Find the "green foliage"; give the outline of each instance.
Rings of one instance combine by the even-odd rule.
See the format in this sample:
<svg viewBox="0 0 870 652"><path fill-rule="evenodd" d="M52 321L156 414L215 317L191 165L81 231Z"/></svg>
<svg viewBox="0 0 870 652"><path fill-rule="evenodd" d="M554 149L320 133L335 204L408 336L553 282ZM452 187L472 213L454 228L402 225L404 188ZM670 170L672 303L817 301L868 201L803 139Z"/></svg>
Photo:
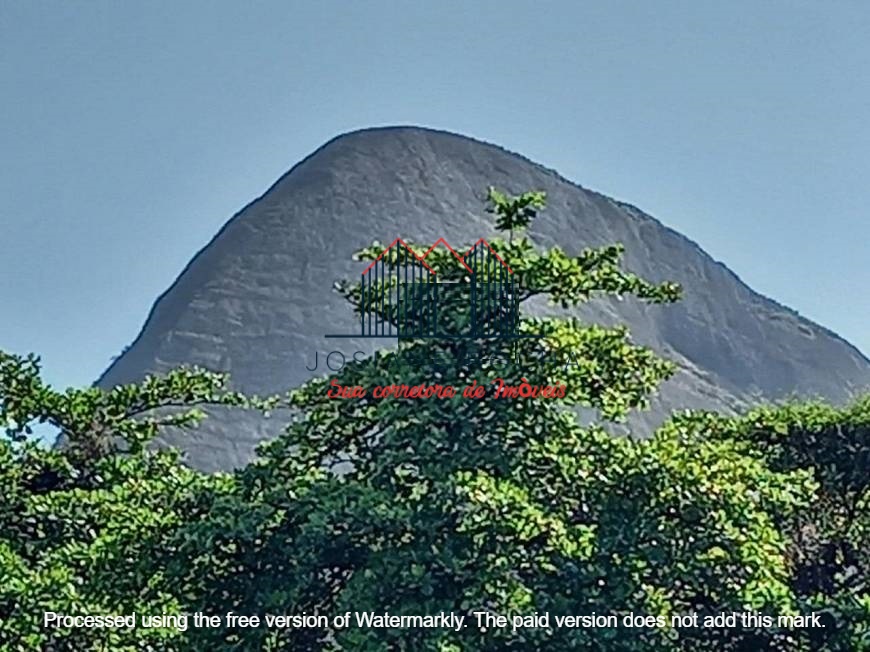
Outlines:
<svg viewBox="0 0 870 652"><path fill-rule="evenodd" d="M809 468L774 464L732 437L689 438L673 423L648 442L612 438L597 426L579 427L571 407L596 408L604 419L616 419L641 406L673 368L650 351L632 344L624 329L607 329L568 319L525 319L521 329L544 337L512 343L497 340L401 341L398 351L351 364L334 378L344 386L440 383L491 387L496 379L535 386L565 383L566 396L553 400L375 399L372 395L346 400L328 399L331 378L312 381L290 396L301 415L280 439L263 448L261 460L243 472L246 500L266 506L258 533L226 559L233 572L204 579L224 608L262 612L292 603L295 612L334 614L361 610L388 611L393 615L482 610L508 615L547 611L555 614L626 613L661 615L756 610L769 614L790 614L811 608L793 588L792 533L782 524L810 510L818 483ZM230 641L254 648L271 644L297 649L463 649L748 650L810 649L815 643L778 630L487 630L336 630L232 633ZM542 294L561 306L573 306L598 294L632 295L653 303L677 299L680 289L672 284L652 284L619 268L620 247L605 247L570 257L557 249L539 253L525 237L490 242L515 272L522 301ZM435 250L425 259L442 282L462 282L469 273L447 252ZM401 317L399 305L376 306L353 285L338 286L353 305L394 323ZM736 421L692 416L690 422L736 433ZM455 292L443 318L450 321L470 296ZM228 640L223 633L205 632L198 645L215 646ZM373 261L383 248L376 243L358 256ZM391 249L385 263L398 266L401 254ZM501 211L514 204L514 200L496 195ZM505 221L501 230L517 230L519 221ZM841 623L858 621L843 612Z"/></svg>
<svg viewBox="0 0 870 652"><path fill-rule="evenodd" d="M544 208L546 204L546 196L545 192L535 191L527 192L515 197L507 195L493 187L489 187L487 194L488 203L487 212L493 213L496 217L496 228L509 233L512 240L513 231L521 231L526 229L539 210Z"/></svg>
<svg viewBox="0 0 870 652"><path fill-rule="evenodd" d="M259 459L233 474L202 475L181 465L178 454L148 446L164 427L193 427L203 415L197 407L212 404L270 410L279 401L251 399L226 390L225 376L185 369L106 392L94 388L56 392L41 382L37 359L0 354L0 420L7 433L0 446L0 479L6 500L0 507L0 649L480 650L728 651L870 649L870 508L870 397L840 409L816 403L763 407L737 418L702 412L678 413L649 440L612 437L603 424L643 407L674 366L632 342L625 328L606 328L563 317L524 318L519 330L541 338L402 340L397 350L349 364L332 378L315 379L285 397L295 414L282 437L261 447ZM544 204L543 192L511 197L490 189L490 209L502 234L489 244L512 268L520 302L537 297L568 308L596 296L627 296L654 304L678 299L679 286L649 282L621 268L619 245L568 255L557 248L540 253L522 233ZM40 615L47 610L69 613L179 612L334 615L364 610L411 616L452 612L468 616L464 629L188 629L184 634L167 630L45 630ZM546 611L554 615L635 614L663 617L751 610L771 615L824 612L825 630L661 628L477 629L469 612L484 611L510 616ZM333 380L345 386L437 384L486 387L486 398L389 399L327 397ZM469 272L449 253L435 249L426 259L440 282L457 283L438 316L445 331L460 326ZM353 307L394 323L425 318L396 304L377 306L356 285L337 286ZM565 386L564 396L495 399L492 390L501 384L524 387ZM35 423L49 423L61 431L64 447L46 450L26 437ZM599 423L582 426L575 415L578 407L596 411ZM484 319L505 319L504 305L485 306ZM376 244L358 254L372 261L383 249ZM401 263L395 248L384 257L390 267Z"/></svg>
<svg viewBox="0 0 870 652"><path fill-rule="evenodd" d="M195 520L206 489L212 492L227 491L232 481L227 476L198 474L179 463L178 452L146 450L146 446L164 426L192 427L204 416L196 406L213 404L266 408L275 402L249 399L225 389L226 377L198 370L179 369L163 377L151 377L137 385L122 386L107 392L94 388L54 391L39 378L39 359L0 353L0 419L6 434L0 441L0 486L4 487L0 511L0 650L62 649L67 650L110 649L116 650L167 649L178 635L173 630L46 629L41 621L45 610L64 614L177 613L184 605L184 591L154 563L167 546L170 534L181 524ZM63 447L47 449L27 436L39 422L59 429Z"/></svg>
<svg viewBox="0 0 870 652"><path fill-rule="evenodd" d="M834 650L870 650L870 399L868 395L843 408L836 408L817 402L761 407L738 419L726 419L716 414L688 414L675 418L669 426L669 432L679 432L682 441L717 440L735 446L745 458L756 460L775 473L803 473L810 479L800 509L780 511L767 508L788 543L786 556L794 598L804 611L821 611L826 614L824 634L814 637L805 631L806 644L813 650L823 644Z"/></svg>

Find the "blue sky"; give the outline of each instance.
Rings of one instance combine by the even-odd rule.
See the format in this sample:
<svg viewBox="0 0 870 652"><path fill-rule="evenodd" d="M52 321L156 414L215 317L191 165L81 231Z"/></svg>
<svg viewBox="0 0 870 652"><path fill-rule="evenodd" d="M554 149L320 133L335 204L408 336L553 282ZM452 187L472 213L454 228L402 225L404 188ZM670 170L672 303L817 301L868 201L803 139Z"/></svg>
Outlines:
<svg viewBox="0 0 870 652"><path fill-rule="evenodd" d="M48 379L59 386L89 384L139 331L154 300L223 223L300 159L338 133L373 125L415 124L461 132L520 152L583 185L633 203L693 239L755 288L839 333L870 354L870 219L870 40L870 2L575 2L266 2L50 2L3 0L0 11L0 349L42 354Z"/></svg>

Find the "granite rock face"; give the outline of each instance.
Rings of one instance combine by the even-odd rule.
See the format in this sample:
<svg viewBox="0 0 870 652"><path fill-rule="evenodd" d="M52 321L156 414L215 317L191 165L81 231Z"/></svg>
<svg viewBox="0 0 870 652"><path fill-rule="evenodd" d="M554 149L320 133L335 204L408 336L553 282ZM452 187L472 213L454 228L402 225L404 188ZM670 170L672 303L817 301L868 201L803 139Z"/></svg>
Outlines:
<svg viewBox="0 0 870 652"><path fill-rule="evenodd" d="M371 353L373 340L326 340L324 333L352 333L359 327L350 307L332 288L336 279L357 277L365 265L352 259L352 253L376 240L387 244L397 237L428 244L443 236L456 246L494 235L491 220L482 210L484 189L491 184L514 193L537 188L548 193L548 207L537 219L529 235L542 247L558 244L571 255L585 247L620 242L626 246L625 267L654 281L674 280L684 285L684 300L677 305L650 306L631 301L597 301L578 310L584 318L607 324L627 322L635 340L678 362L681 371L663 386L651 409L632 417L632 431L647 434L670 410L693 407L732 410L761 399L774 400L793 395L824 398L839 402L870 386L870 362L859 351L833 333L750 289L722 264L715 261L692 242L636 208L573 184L554 172L496 146L457 135L417 128L397 127L359 131L335 138L304 160L229 221L156 302L138 338L97 380L101 388L136 381L147 373L162 372L185 362L231 373L235 388L254 393L282 392L326 371L324 357L331 351ZM196 433L169 433L163 442L183 447L191 464L204 470L229 469L250 460L255 444L276 434L282 421L218 411ZM308 370L318 352L319 369ZM542 303L534 311L549 312Z"/></svg>

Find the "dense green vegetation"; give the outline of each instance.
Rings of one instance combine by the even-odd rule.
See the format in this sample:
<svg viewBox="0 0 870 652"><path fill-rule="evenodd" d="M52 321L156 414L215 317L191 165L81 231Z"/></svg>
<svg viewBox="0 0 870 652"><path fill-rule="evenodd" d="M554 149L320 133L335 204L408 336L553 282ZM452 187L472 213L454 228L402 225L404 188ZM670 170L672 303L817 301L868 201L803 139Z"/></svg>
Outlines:
<svg viewBox="0 0 870 652"><path fill-rule="evenodd" d="M409 340L395 352L348 365L332 378L316 380L282 398L254 399L226 390L227 377L193 368L106 392L95 388L58 392L43 383L36 358L0 353L0 488L0 650L500 650L870 650L870 397L840 408L814 403L761 407L738 417L696 412L678 413L649 440L610 437L601 425L580 425L573 408L595 408L603 424L643 407L673 366L631 342L628 333L566 318L523 318L521 328L544 339ZM406 629L320 628L56 629L42 627L42 612L105 614L131 613L337 614L371 611L413 615L483 611L506 615L550 612L555 615L634 614L662 616L752 611L770 615L821 613L825 628L783 630L775 627L486 629ZM522 232L545 202L540 192L513 197L491 191L490 208L504 237L490 244L513 268L523 299L541 295L566 308L604 293L663 303L678 300L679 287L653 284L621 269L618 245L569 256L557 249L539 253ZM262 410L289 403L297 413L282 437L261 447L259 460L232 474L203 474L184 467L177 453L147 446L164 427L194 428L206 405ZM343 386L442 384L461 388L476 382L489 390L484 399L454 398L328 398L333 378ZM498 378L510 385L565 386L564 396L492 398ZM435 251L426 259L442 280L461 280L464 272L450 253ZM56 426L65 446L48 450L27 436L37 422ZM373 306L352 284L339 287L357 310L378 310L384 320L415 319ZM440 319L461 319L462 310L442 310ZM359 255L372 260L382 249L375 245ZM460 291L447 300L466 302Z"/></svg>

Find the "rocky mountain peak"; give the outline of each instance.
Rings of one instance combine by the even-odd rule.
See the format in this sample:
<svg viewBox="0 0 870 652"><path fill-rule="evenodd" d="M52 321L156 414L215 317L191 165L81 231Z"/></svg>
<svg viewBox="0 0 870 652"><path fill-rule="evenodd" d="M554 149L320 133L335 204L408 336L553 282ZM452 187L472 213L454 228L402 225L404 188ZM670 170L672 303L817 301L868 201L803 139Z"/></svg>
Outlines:
<svg viewBox="0 0 870 652"><path fill-rule="evenodd" d="M664 385L651 410L633 418L632 427L646 433L673 409L694 407L730 410L760 399L775 400L792 395L822 397L839 403L870 384L870 361L840 337L750 289L724 265L713 260L700 247L637 208L576 185L544 167L494 145L455 134L413 127L391 127L357 131L334 138L283 175L268 191L236 214L188 265L155 304L138 338L97 380L102 388L137 380L147 373L161 372L183 363L231 372L235 387L257 393L281 392L325 371L322 357L338 347L351 358L354 351L373 352L371 340L326 340L324 333L353 330L356 320L349 305L333 290L334 281L359 275L363 264L352 259L352 253L376 240L387 244L396 238L432 244L442 237L456 245L494 236L492 223L481 207L485 190L490 184L516 194L534 188L548 192L548 207L534 223L529 236L542 247L558 245L571 255L585 247L620 242L626 247L625 267L653 281L675 280L684 286L684 300L673 306L650 306L631 301L596 301L577 311L583 318L607 324L627 323L635 339L679 363L680 372ZM185 448L191 464L207 470L232 468L250 459L256 442L274 435L281 423L218 412L193 436L167 435L167 441ZM316 352L321 355L321 367L310 371ZM533 310L543 312L553 309L535 304Z"/></svg>

